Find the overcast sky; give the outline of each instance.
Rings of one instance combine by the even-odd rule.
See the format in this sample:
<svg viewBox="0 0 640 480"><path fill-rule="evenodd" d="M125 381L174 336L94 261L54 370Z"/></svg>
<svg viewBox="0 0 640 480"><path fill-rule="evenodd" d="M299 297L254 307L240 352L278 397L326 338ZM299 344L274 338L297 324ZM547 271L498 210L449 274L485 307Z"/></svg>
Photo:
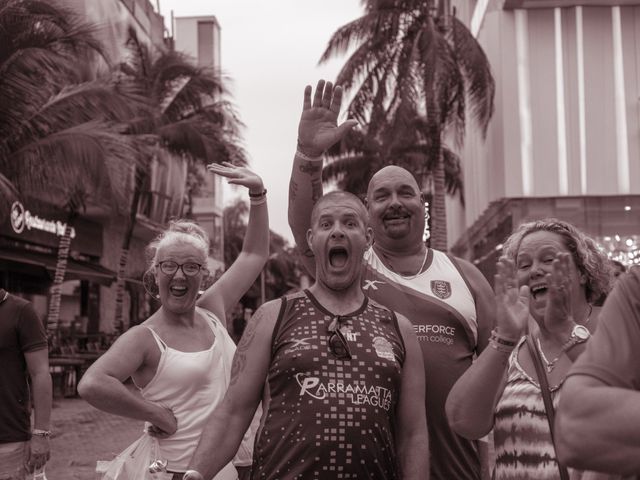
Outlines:
<svg viewBox="0 0 640 480"><path fill-rule="evenodd" d="M173 9L174 16L215 15L221 27L221 69L233 80L230 84L234 102L246 128L243 136L253 169L262 176L268 191L269 212L271 229L293 242L287 222L287 193L290 170L296 143L297 126L302 106L303 89L306 84L315 84L318 78L334 80L343 62L344 57L322 66L316 65L330 38L337 28L361 16L362 12L360 0L160 0L160 9L168 24ZM228 191L226 197L231 200L237 193Z"/></svg>

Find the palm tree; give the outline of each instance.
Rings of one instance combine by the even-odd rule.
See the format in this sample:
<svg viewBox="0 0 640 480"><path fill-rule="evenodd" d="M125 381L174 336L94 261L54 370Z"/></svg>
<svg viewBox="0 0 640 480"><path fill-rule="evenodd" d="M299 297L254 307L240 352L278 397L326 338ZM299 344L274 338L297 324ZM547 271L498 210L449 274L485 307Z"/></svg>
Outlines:
<svg viewBox="0 0 640 480"><path fill-rule="evenodd" d="M118 271L114 325L119 330L123 329L122 310L124 295L124 278L128 255L143 187L148 178L150 162L160 149L187 159L190 164L226 161L246 165L246 154L240 145L239 130L241 123L229 102L220 98L226 93L222 77L217 73L198 67L183 54L172 49L154 52L145 44L139 40L134 30L130 28L128 44L130 53L129 58L119 66L119 72L134 84L137 92L145 96L150 109L129 121L129 133L144 138L146 147L143 151L143 164L135 170L134 196L130 206L127 224L122 246Z"/></svg>
<svg viewBox="0 0 640 480"><path fill-rule="evenodd" d="M383 150L392 151L387 124L410 125L417 111L425 120L423 145L428 147L428 160L423 170L432 172L434 201L432 212L434 223L432 247L443 250L447 249L445 202L445 159L447 154L443 154L443 136L450 130L458 147L464 138L467 102L484 135L493 112L493 102L495 86L488 61L480 46L462 22L449 12L448 0L364 0L365 15L337 30L332 37L320 61L325 61L333 56L345 53L353 45L358 45L338 75L336 82L354 95L348 107L349 115L367 126L367 134L381 143Z"/></svg>
<svg viewBox="0 0 640 480"><path fill-rule="evenodd" d="M61 206L79 205L76 199L83 198L81 204L89 199L86 191L92 191L92 201L107 202L116 210L128 202L126 184L110 180L122 173L136 156L132 140L122 135L122 120L138 114L140 103L136 95L123 83L114 78L88 79L79 59L104 55L101 45L93 36L93 29L69 10L47 1L29 0L0 0L0 202L8 204L15 196L35 194ZM59 260L54 279L54 292L64 278L69 249L68 239L62 238L59 250ZM49 329L57 328L57 295L52 295ZM75 206L69 210L69 220L73 219L77 210Z"/></svg>
<svg viewBox="0 0 640 480"><path fill-rule="evenodd" d="M403 117L397 116L391 119L397 121L385 127L386 137L390 140L384 145L381 140L368 134L366 127L349 131L342 140L327 152L327 165L323 170L323 182L334 181L340 189L348 191L364 198L369 181L375 172L386 165L396 165L401 166L414 173L419 184L424 186L432 184L434 167L431 161L429 140L426 136L426 119L415 113L409 123L399 121ZM457 195L464 206L462 170L460 158L455 152L443 145L442 149L446 194Z"/></svg>

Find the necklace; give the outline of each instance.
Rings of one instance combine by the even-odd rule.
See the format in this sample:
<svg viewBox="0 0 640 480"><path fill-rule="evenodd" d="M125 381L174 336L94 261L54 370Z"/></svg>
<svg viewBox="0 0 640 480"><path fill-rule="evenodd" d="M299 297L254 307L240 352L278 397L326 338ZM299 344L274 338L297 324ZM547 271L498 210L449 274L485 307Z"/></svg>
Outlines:
<svg viewBox="0 0 640 480"><path fill-rule="evenodd" d="M537 347L542 358L546 366L547 373L551 373L555 367L556 363L560 358L564 352L562 349L560 352L553 360L549 361L546 357L543 350L541 345L540 338L537 336L536 341ZM586 320L585 318L584 324L586 324L590 321L590 317L593 309L591 304L588 304L589 310Z"/></svg>
<svg viewBox="0 0 640 480"><path fill-rule="evenodd" d="M549 361L546 357L542 348L541 345L539 337L536 340L537 347L542 358L546 366L547 373L551 373L554 368L556 363L560 358L563 352L561 351L553 360Z"/></svg>
<svg viewBox="0 0 640 480"><path fill-rule="evenodd" d="M427 260L429 249L425 247L425 252L422 261L421 265L415 274L411 275L405 275L399 272L395 269L390 261L388 256L383 252L381 252L383 257L386 259L389 265L394 272L402 277L407 280L411 280L414 279L421 274Z"/></svg>

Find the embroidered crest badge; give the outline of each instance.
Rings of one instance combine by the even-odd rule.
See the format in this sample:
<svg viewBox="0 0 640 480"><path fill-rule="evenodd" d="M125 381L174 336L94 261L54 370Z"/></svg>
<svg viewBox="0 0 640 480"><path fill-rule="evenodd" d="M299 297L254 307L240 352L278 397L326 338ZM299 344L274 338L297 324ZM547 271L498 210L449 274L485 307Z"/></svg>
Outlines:
<svg viewBox="0 0 640 480"><path fill-rule="evenodd" d="M430 283L432 292L440 299L446 299L450 297L452 292L451 291L451 286L449 282L442 280L432 280Z"/></svg>

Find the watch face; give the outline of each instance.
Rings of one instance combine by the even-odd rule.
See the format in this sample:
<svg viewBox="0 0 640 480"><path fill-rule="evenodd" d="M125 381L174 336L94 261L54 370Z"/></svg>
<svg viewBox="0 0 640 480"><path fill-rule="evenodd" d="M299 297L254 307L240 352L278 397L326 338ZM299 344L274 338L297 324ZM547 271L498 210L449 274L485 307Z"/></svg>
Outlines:
<svg viewBox="0 0 640 480"><path fill-rule="evenodd" d="M578 326L575 326L572 333L573 333L578 340L583 341L587 340L590 336L590 332L589 331L585 326L581 325L576 325Z"/></svg>

